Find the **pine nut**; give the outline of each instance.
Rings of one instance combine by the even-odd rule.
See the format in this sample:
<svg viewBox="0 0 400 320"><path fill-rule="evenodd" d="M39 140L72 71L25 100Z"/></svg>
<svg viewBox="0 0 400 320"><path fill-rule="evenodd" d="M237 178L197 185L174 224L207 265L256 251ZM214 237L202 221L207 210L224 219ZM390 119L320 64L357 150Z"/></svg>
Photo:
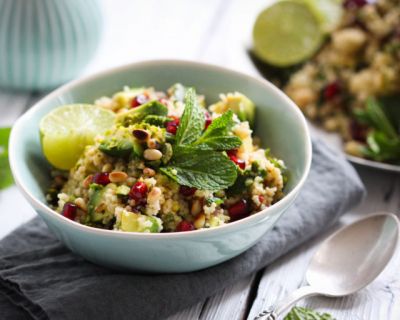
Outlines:
<svg viewBox="0 0 400 320"><path fill-rule="evenodd" d="M147 142L147 144L148 148L153 149L159 149L161 147L159 142L155 139L149 139Z"/></svg>
<svg viewBox="0 0 400 320"><path fill-rule="evenodd" d="M140 129L134 129L132 133L134 137L138 139L138 140L142 140L142 141L146 140L149 136L149 134L146 130Z"/></svg>
<svg viewBox="0 0 400 320"><path fill-rule="evenodd" d="M196 218L194 222L194 225L196 229L200 229L204 227L205 223L205 217L204 213L200 213L202 214L199 214Z"/></svg>
<svg viewBox="0 0 400 320"><path fill-rule="evenodd" d="M196 199L192 202L191 209L190 213L194 216L198 215L201 211L202 207L201 209L201 204L200 200Z"/></svg>
<svg viewBox="0 0 400 320"><path fill-rule="evenodd" d="M82 184L84 188L89 188L90 184L92 183L93 175L89 175L83 180Z"/></svg>
<svg viewBox="0 0 400 320"><path fill-rule="evenodd" d="M84 199L80 198L76 198L74 202L78 207L85 211L87 210L87 207L85 202Z"/></svg>
<svg viewBox="0 0 400 320"><path fill-rule="evenodd" d="M155 149L146 149L144 152L144 157L147 161L148 160L152 161L161 159L162 155L162 154L159 150Z"/></svg>
<svg viewBox="0 0 400 320"><path fill-rule="evenodd" d="M151 177L155 176L156 173L155 170L152 169L147 167L143 169L143 174L147 176Z"/></svg>
<svg viewBox="0 0 400 320"><path fill-rule="evenodd" d="M109 174L109 177L110 181L114 183L123 182L127 180L128 176L125 172L119 171L114 171Z"/></svg>
<svg viewBox="0 0 400 320"><path fill-rule="evenodd" d="M112 170L112 165L109 163L108 163L103 166L101 171L104 172L111 172Z"/></svg>

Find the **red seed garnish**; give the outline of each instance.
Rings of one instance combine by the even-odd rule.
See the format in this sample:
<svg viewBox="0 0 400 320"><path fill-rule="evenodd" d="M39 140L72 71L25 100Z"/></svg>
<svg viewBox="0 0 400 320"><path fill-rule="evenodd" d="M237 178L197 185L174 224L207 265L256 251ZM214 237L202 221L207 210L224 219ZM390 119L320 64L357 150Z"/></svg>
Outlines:
<svg viewBox="0 0 400 320"><path fill-rule="evenodd" d="M131 104L131 108L135 108L149 101L147 96L143 94L140 94L138 95L132 99Z"/></svg>
<svg viewBox="0 0 400 320"><path fill-rule="evenodd" d="M74 203L68 202L64 204L62 211L62 215L67 218L71 220L73 220L75 219L78 207Z"/></svg>
<svg viewBox="0 0 400 320"><path fill-rule="evenodd" d="M191 222L183 220L177 225L176 230L178 232L192 231L196 229L195 228L193 224Z"/></svg>
<svg viewBox="0 0 400 320"><path fill-rule="evenodd" d="M189 196L193 196L194 194L197 190L196 188L192 187L184 186L180 186L180 188L179 192L183 195L189 197Z"/></svg>
<svg viewBox="0 0 400 320"><path fill-rule="evenodd" d="M130 198L135 200L136 201L140 201L144 199L146 197L148 189L146 184L144 182L138 181L132 186L130 192L129 191L129 196Z"/></svg>
<svg viewBox="0 0 400 320"><path fill-rule="evenodd" d="M360 8L370 3L376 2L372 0L345 0L343 3L343 7L349 9L353 9Z"/></svg>
<svg viewBox="0 0 400 320"><path fill-rule="evenodd" d="M230 149L232 150L227 150L226 152L228 156L236 156L238 151L238 149Z"/></svg>
<svg viewBox="0 0 400 320"><path fill-rule="evenodd" d="M206 130L211 123L212 123L212 119L209 113L206 110L205 115L205 128Z"/></svg>
<svg viewBox="0 0 400 320"><path fill-rule="evenodd" d="M228 209L228 213L231 219L231 221L234 221L242 219L248 216L249 216L250 212L249 207L246 200L242 199L237 202L230 207Z"/></svg>
<svg viewBox="0 0 400 320"><path fill-rule="evenodd" d="M353 139L357 141L364 142L366 141L366 138L368 129L367 127L362 125L356 121L354 120L353 119L350 123L350 132Z"/></svg>
<svg viewBox="0 0 400 320"><path fill-rule="evenodd" d="M106 185L110 183L109 174L108 172L100 172L95 174L92 179L92 183L94 183L105 186Z"/></svg>
<svg viewBox="0 0 400 320"><path fill-rule="evenodd" d="M341 89L340 84L336 81L327 85L323 91L324 99L327 101L329 101L336 97L337 95L341 93Z"/></svg>
<svg viewBox="0 0 400 320"><path fill-rule="evenodd" d="M229 158L237 165L243 170L245 169L246 165L245 161L238 158L234 155L230 155Z"/></svg>
<svg viewBox="0 0 400 320"><path fill-rule="evenodd" d="M263 195L259 195L258 199L259 197L259 202L262 203L265 201L265 197Z"/></svg>
<svg viewBox="0 0 400 320"><path fill-rule="evenodd" d="M166 127L166 131L172 134L176 134L177 129L178 125L179 127L180 119L175 117L174 120L170 121L165 124Z"/></svg>

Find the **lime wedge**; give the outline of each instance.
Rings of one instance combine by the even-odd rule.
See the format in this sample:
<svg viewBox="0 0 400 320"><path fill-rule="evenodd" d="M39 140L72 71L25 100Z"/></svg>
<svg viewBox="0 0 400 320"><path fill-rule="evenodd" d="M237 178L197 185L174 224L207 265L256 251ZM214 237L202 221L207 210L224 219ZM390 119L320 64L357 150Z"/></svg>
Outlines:
<svg viewBox="0 0 400 320"><path fill-rule="evenodd" d="M59 169L71 169L76 163L86 146L93 143L96 135L102 133L113 125L115 117L115 113L93 105L83 104L73 104L59 107L55 109L44 117L40 123L40 130L42 146L44 154L50 164Z"/></svg>
<svg viewBox="0 0 400 320"><path fill-rule="evenodd" d="M319 21L320 21L321 27L324 32L328 33L334 30L339 24L343 15L343 11L342 0L298 0L298 1L306 3L315 14Z"/></svg>
<svg viewBox="0 0 400 320"><path fill-rule="evenodd" d="M262 11L257 18L253 28L253 35L254 51L257 56L265 62L275 66L284 67L296 64L301 62L312 56L319 48L322 43L324 35L319 20L307 4L294 0L287 0L276 3Z"/></svg>

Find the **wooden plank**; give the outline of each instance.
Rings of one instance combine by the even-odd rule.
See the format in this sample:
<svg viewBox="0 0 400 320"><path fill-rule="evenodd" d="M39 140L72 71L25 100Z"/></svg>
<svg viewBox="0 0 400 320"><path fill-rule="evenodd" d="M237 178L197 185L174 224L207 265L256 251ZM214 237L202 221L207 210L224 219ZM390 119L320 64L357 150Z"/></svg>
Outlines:
<svg viewBox="0 0 400 320"><path fill-rule="evenodd" d="M253 275L242 280L235 284L230 286L221 292L208 299L203 308L200 320L210 320L233 319L244 319L246 311L248 306L250 294L255 275Z"/></svg>

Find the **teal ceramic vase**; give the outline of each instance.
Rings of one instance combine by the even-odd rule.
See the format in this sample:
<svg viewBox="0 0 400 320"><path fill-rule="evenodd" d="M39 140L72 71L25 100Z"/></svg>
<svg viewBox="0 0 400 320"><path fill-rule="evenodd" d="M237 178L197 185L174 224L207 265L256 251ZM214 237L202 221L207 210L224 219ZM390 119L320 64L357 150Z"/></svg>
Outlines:
<svg viewBox="0 0 400 320"><path fill-rule="evenodd" d="M80 73L93 56L100 40L102 25L102 18L100 6L97 0L0 0L0 87L27 90L43 90L53 88L72 79Z"/></svg>

